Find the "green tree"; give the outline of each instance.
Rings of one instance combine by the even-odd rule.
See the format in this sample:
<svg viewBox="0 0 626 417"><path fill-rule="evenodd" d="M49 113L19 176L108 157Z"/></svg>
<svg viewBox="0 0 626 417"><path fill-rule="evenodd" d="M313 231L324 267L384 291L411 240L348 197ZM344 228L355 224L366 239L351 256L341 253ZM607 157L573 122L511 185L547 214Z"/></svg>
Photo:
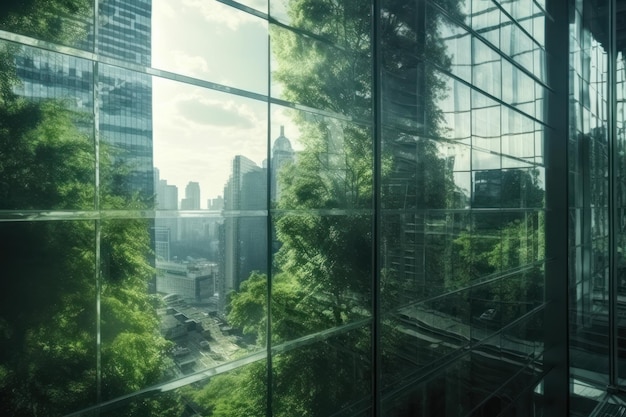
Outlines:
<svg viewBox="0 0 626 417"><path fill-rule="evenodd" d="M0 199L0 209L19 211L44 210L77 212L72 220L46 220L35 215L24 220L1 222L0 262L4 277L0 282L0 391L0 414L15 416L53 416L65 414L95 404L99 388L101 398L110 399L158 382L169 365L166 353L171 345L160 336L155 301L147 292L148 282L152 277L149 225L145 220L106 221L80 220L80 216L94 211L96 198L109 207L147 208L146 203L116 188L127 170L113 164L110 150L101 148L99 171L104 180L96 197L95 146L88 127L95 123L92 116L75 110L62 99L31 99L13 93L19 83L14 62L23 51L18 45L0 44ZM85 34L75 22L90 14L90 1L34 0L19 2L4 2L0 8L0 28L59 43L78 43ZM177 399L147 400L130 406L127 415L178 415L182 407ZM97 319L101 321L101 375L97 369ZM97 291L100 295L100 318L96 313ZM102 271L99 286L96 280L97 271Z"/></svg>
<svg viewBox="0 0 626 417"><path fill-rule="evenodd" d="M2 281L0 291L5 299L0 305L0 390L4 399L1 407L7 415L56 415L93 404L96 398L96 280L95 225L93 221L6 222L2 224L1 262L7 278ZM0 135L0 192L2 209L26 210L41 209L94 210L94 162L92 141L75 127L76 120L85 118L68 110L59 101L47 100L34 103L14 96L0 110L0 118L7 121ZM145 220L103 221L101 228L101 258L104 278L101 291L102 347L102 395L109 399L158 382L167 364L166 352L170 345L159 335L155 301L148 295L147 284L153 273L149 260L151 255L149 226ZM110 195L105 183L101 190L103 196ZM114 199L125 198L116 193ZM104 170L107 162L101 158Z"/></svg>
<svg viewBox="0 0 626 417"><path fill-rule="evenodd" d="M305 36L274 26L270 29L277 67L272 77L281 85L284 99L348 116L354 121L345 121L298 111L291 114L301 133L302 150L294 164L287 165L280 176L281 196L276 208L287 212L275 218L276 236L282 245L275 256L271 298L272 340L275 344L347 324L371 314L371 294L372 214L364 214L373 208L373 132L368 123L372 115L371 33L370 4L362 1L292 0L287 4L292 25L312 34ZM274 414L282 416L315 416L328 415L368 395L369 383L366 358L369 354L370 336L367 331L358 331L279 355L272 363L276 384L272 389ZM391 208L445 208L451 204L454 189L449 164L439 154L438 147L410 122L416 115L402 114L406 121L389 119L384 126L385 153L382 157L385 206ZM424 14L401 1L390 1L382 14L386 74L403 75L403 89L422 92L413 98L423 107L422 124L427 120L428 134L433 139L440 133L442 114L434 103L445 94L445 84L432 72L425 69L421 60L426 53L444 67L450 64L443 43L418 22L425 22ZM253 274L231 298L228 322L256 336L260 346L266 342L267 294L267 276ZM245 368L238 376L218 377L195 397L211 415L245 415L249 409L240 396L255 397L258 393L246 390L251 384ZM388 291L403 291L395 271L386 271ZM459 13L453 1L443 3L450 13ZM413 49L415 37L421 37L421 49L417 55ZM325 377L329 369L340 369L331 379ZM415 196L409 206L403 205L408 193ZM230 404L228 411L218 411L218 404ZM222 384L232 384L229 389L215 390ZM407 162L406 152L418 157ZM384 91L388 98L394 91Z"/></svg>

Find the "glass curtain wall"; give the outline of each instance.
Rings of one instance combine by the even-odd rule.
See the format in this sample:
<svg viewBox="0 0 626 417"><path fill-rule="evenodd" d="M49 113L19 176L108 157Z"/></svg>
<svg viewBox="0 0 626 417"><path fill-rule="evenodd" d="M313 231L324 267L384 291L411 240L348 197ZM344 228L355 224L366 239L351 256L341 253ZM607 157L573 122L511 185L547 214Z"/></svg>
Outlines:
<svg viewBox="0 0 626 417"><path fill-rule="evenodd" d="M592 1L576 2L573 12L574 17L570 24L570 123L568 147L569 157L569 266L570 378L575 402L577 393L588 391L587 386L605 386L610 383L611 351L609 321L612 291L610 285L609 175L609 61L610 57L609 38L609 16L607 8L599 9ZM601 390L594 395L603 395Z"/></svg>
<svg viewBox="0 0 626 417"><path fill-rule="evenodd" d="M544 283L545 166L543 140L546 127L543 105L546 95L544 11L533 2L419 2L414 12L393 15L405 28L399 42L382 26L382 117L381 240L379 249L382 262L381 272L382 416L443 415L534 415L533 388L542 376ZM392 13L395 2L383 2L383 9Z"/></svg>
<svg viewBox="0 0 626 417"><path fill-rule="evenodd" d="M568 146L569 166L569 282L570 380L572 408L579 416L588 413L602 400L617 408L609 394L623 391L625 366L624 355L624 215L624 81L625 77L624 54L624 2L612 1L601 4L595 1L579 1L572 5L570 17L570 121Z"/></svg>
<svg viewBox="0 0 626 417"><path fill-rule="evenodd" d="M527 416L542 415L543 377L552 370L544 364L546 262L546 136L551 127L544 104L551 93L545 27L550 18L542 1L428 0L401 1L267 0L218 1L180 0L34 0L0 5L0 361L0 414L16 416L96 415L101 416ZM596 171L583 179L599 186L569 212L599 232L576 246L576 265L593 265L601 292L580 274L580 292L572 322L581 333L597 322L594 308L607 298L607 260L599 255L608 246L606 188L602 188L603 114L591 112L602 102L606 58L581 24L572 41L597 61L580 57L580 88L594 87L594 101L581 116L595 120L579 129L590 151L581 151ZM597 202L587 211L586 198ZM576 180L578 164L569 168Z"/></svg>

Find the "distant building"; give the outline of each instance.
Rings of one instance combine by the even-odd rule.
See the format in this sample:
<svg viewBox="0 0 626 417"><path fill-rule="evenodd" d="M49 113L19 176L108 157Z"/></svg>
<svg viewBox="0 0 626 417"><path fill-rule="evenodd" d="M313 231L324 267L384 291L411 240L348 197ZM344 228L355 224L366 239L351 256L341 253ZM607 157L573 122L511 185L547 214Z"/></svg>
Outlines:
<svg viewBox="0 0 626 417"><path fill-rule="evenodd" d="M160 178L160 173L159 169L155 167L154 170L154 177L156 197L156 210L174 210L178 209L178 188L174 185L169 185L166 180Z"/></svg>
<svg viewBox="0 0 626 417"><path fill-rule="evenodd" d="M217 197L212 199L208 199L207 202L207 208L210 210L214 210L218 211L223 209L224 207L224 199L221 195Z"/></svg>
<svg viewBox="0 0 626 417"><path fill-rule="evenodd" d="M205 261L196 261L188 263L180 263L161 261L157 260L156 264L157 274L156 284L157 292L164 294L177 294L183 299L188 302L197 303L207 302L213 296L216 291L215 285L218 265L214 263Z"/></svg>
<svg viewBox="0 0 626 417"><path fill-rule="evenodd" d="M155 166L154 171L154 186L156 194L155 201L155 208L157 211L155 222L155 233L154 237L155 245L155 254L158 260L170 261L171 243L178 240L179 228L177 217L168 217L169 213L163 213L162 211L178 210L178 188L174 185L169 185L166 180L160 178L160 171Z"/></svg>
<svg viewBox="0 0 626 417"><path fill-rule="evenodd" d="M228 292L239 289L240 283L248 278L251 272L256 270L264 273L267 269L267 217L263 215L256 216L252 211L267 209L267 169L260 167L250 159L238 154L233 160L231 175L224 189L224 221L220 235L220 306L224 307L223 302Z"/></svg>
<svg viewBox="0 0 626 417"><path fill-rule="evenodd" d="M200 210L200 187L198 182L194 182L190 181L187 185L185 189L185 198L181 200L181 210Z"/></svg>

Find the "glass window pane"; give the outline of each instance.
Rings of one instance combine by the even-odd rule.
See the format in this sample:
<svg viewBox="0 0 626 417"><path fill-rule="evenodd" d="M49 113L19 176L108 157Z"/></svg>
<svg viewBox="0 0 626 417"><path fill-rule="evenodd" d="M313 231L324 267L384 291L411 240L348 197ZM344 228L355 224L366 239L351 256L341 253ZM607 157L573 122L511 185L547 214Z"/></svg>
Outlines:
<svg viewBox="0 0 626 417"><path fill-rule="evenodd" d="M363 32L349 38L341 37L334 43L317 40L278 26L271 26L270 33L272 59L271 86L271 96L317 109L354 117L358 119L368 120L371 113L371 57L369 53L369 33L362 28Z"/></svg>
<svg viewBox="0 0 626 417"><path fill-rule="evenodd" d="M266 21L245 12L216 1L183 1L153 0L152 5L152 51L152 65L156 68L199 79L267 95L268 75L268 26ZM232 51L246 51L236 53Z"/></svg>
<svg viewBox="0 0 626 417"><path fill-rule="evenodd" d="M93 8L94 2L85 0L59 1L47 1L38 0L34 1L6 1L0 8L0 29L10 32L61 45L83 49L89 51L93 50L93 22L94 12Z"/></svg>
<svg viewBox="0 0 626 417"><path fill-rule="evenodd" d="M0 260L3 270L3 278L0 282L0 328L2 336L0 343L0 394L4 400L1 409L13 415L30 415L41 409L52 415L63 415L92 405L97 401L96 286L96 229L93 221L57 221L0 223L0 232L3 237L0 244ZM19 396L15 392L15 387L20 387ZM129 311L122 307L119 314Z"/></svg>
<svg viewBox="0 0 626 417"><path fill-rule="evenodd" d="M5 209L31 210L35 209L76 210L94 209L95 179L95 164L93 134L93 100L92 65L89 61L24 46L22 47L6 42L0 42L0 47L6 63L3 72L0 111L4 121L0 130L2 162L0 169L0 206Z"/></svg>
<svg viewBox="0 0 626 417"><path fill-rule="evenodd" d="M371 227L372 217L368 215L321 215L313 212L287 213L274 216L275 248L272 283L272 329L274 342L282 342L357 322L371 316L371 258L372 248Z"/></svg>
<svg viewBox="0 0 626 417"><path fill-rule="evenodd" d="M373 368L369 359L371 334L369 327L366 327L329 336L321 341L304 345L273 356L272 360L274 373L272 393L272 408L274 415L280 416L305 415L317 416L340 415L353 415L372 401L371 373Z"/></svg>

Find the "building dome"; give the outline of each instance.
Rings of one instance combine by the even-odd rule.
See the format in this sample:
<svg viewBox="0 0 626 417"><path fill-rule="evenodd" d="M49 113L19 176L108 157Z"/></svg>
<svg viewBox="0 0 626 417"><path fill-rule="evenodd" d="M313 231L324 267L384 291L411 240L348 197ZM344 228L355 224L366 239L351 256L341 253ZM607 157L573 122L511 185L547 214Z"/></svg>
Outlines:
<svg viewBox="0 0 626 417"><path fill-rule="evenodd" d="M273 145L273 148L274 152L282 152L293 153L293 150L290 142L288 138L284 136L284 126L281 126L280 135L275 141Z"/></svg>

